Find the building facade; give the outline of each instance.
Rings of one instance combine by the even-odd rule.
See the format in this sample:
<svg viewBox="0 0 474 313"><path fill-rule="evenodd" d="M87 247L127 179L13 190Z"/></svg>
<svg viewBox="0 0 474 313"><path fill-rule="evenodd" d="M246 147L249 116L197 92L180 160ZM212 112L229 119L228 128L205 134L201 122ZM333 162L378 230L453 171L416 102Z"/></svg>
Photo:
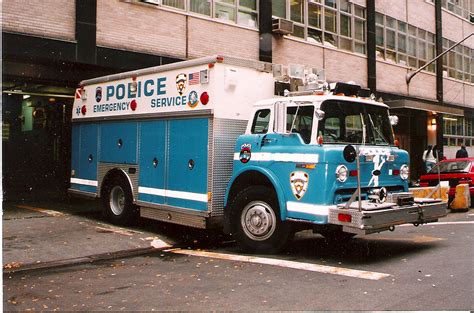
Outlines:
<svg viewBox="0 0 474 313"><path fill-rule="evenodd" d="M401 119L394 133L402 146L411 153L412 180L423 172L422 154L427 145L437 145L446 157L453 157L460 144L466 145L470 155L474 157L474 36L469 37L434 63L430 64L407 83L407 74L425 65L436 56L473 33L474 0L133 0L2 0L2 104L3 182L5 198L36 197L53 194L64 195L69 181L70 129L70 114L75 88L81 80L108 74L216 54L221 54L282 64L297 64L324 70L327 81L352 81L372 91L384 100ZM290 33L278 29L278 21L293 27Z"/></svg>

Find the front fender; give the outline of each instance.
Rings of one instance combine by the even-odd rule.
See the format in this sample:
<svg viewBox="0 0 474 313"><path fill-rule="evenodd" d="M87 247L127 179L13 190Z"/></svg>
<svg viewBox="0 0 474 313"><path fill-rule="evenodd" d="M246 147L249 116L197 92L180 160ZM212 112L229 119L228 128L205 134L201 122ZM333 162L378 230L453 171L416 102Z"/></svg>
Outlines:
<svg viewBox="0 0 474 313"><path fill-rule="evenodd" d="M273 172L268 169L257 166L245 166L245 167L234 173L230 180L228 185L226 189L224 200L224 207L227 207L229 199L228 198L232 187L237 179L243 174L250 171L255 171L260 173L266 177L270 182L272 184L277 196L278 202L279 203L281 220L285 220L287 216L286 205L286 201L285 194L281 185L277 177Z"/></svg>

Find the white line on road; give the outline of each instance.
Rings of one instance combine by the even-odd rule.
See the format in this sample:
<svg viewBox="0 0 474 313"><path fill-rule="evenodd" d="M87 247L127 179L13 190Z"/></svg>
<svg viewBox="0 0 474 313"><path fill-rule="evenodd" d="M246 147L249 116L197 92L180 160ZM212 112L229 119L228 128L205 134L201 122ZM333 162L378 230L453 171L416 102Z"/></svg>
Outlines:
<svg viewBox="0 0 474 313"><path fill-rule="evenodd" d="M176 249L164 250L171 253L173 253L194 256L221 259L225 260L236 261L260 264L276 266L294 269L338 275L371 280L379 280L390 276L390 274L357 270L345 268L314 264L268 258L238 255L218 253L203 251Z"/></svg>

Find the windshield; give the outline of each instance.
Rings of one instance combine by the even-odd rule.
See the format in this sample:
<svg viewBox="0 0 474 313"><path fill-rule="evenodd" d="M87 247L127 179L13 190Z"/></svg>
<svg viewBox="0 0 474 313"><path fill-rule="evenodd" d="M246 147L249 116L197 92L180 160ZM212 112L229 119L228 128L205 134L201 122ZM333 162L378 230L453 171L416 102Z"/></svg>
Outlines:
<svg viewBox="0 0 474 313"><path fill-rule="evenodd" d="M428 173L438 173L438 166L439 168L439 172L442 173L454 173L469 172L470 167L471 163L470 161L455 161L451 162L442 162L432 168Z"/></svg>
<svg viewBox="0 0 474 313"><path fill-rule="evenodd" d="M393 145L393 131L390 122L387 108L355 102L336 100L328 100L322 103L321 108L325 113L324 119L319 122L318 131L318 136L323 136L323 143L349 143L379 145Z"/></svg>

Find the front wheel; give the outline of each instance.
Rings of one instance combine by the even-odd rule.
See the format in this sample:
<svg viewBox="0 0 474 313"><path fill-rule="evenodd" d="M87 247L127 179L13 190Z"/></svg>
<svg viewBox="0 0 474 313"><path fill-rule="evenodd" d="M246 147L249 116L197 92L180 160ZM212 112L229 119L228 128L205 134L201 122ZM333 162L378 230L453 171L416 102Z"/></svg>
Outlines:
<svg viewBox="0 0 474 313"><path fill-rule="evenodd" d="M125 179L121 176L117 176L112 178L105 188L103 198L103 213L106 219L114 224L121 225L132 225L138 220L138 208L133 203L133 196L129 185Z"/></svg>
<svg viewBox="0 0 474 313"><path fill-rule="evenodd" d="M238 194L234 199L230 207L231 211L231 228L233 236L239 244L244 250L249 252L270 253L276 253L283 249L291 237L293 233L288 223L281 221L279 208L276 193L272 190L263 186L253 186L245 189Z"/></svg>

